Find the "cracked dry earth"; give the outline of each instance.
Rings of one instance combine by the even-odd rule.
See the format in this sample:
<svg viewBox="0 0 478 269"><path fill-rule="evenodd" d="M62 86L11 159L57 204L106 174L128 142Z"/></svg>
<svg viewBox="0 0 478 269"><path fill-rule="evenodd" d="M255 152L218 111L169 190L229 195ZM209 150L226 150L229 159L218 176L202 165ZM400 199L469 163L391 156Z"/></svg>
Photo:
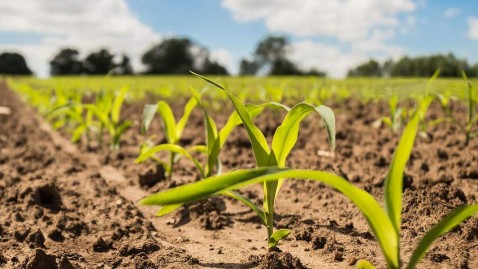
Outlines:
<svg viewBox="0 0 478 269"><path fill-rule="evenodd" d="M136 125L124 135L121 151L113 153L93 145L71 146L67 138L48 128L32 109L25 107L13 93L3 86L0 90L0 105L11 108L11 114L0 114L0 268L353 268L358 259L368 259L380 268L386 268L380 250L360 212L342 195L322 184L305 181L286 180L278 198L276 228L289 228L292 232L288 239L280 243L280 251L266 251L266 232L252 212L239 203L224 196L185 206L165 217L154 217L156 208L137 206L136 201L150 193L197 180L199 176L194 166L182 158L176 166L172 178L164 178L161 168L152 163L134 164L139 143L146 138L139 135L139 123L143 104L128 104L123 111L123 117L135 120ZM425 231L456 206L478 202L478 142L475 138L467 148L463 144L464 137L456 126L446 123L427 129L427 136L418 136L405 176L401 249L405 262ZM316 117L305 120L301 127L298 142L289 159L288 166L296 168L319 169L336 173L368 191L381 201L383 180L399 135L392 133L387 127L371 128L372 122L386 114L386 105L382 103L365 105L353 100L328 104L337 114L337 147L334 158L316 155L317 151L328 151L325 132ZM478 217L473 217L460 225L435 243L418 268L478 268ZM254 160L244 128L236 128L220 156L226 170L254 167ZM187 125L181 144L186 146L205 143L201 112L196 110ZM274 112L261 115L255 121L270 139L283 114ZM258 205L262 203L262 186L250 186L240 191ZM159 119L155 119L149 134L157 134L156 143L164 140ZM434 104L428 114L429 119L441 116L440 107ZM211 113L221 127L228 113ZM453 109L461 118L466 115L465 108L455 102ZM181 111L178 104L174 112Z"/></svg>

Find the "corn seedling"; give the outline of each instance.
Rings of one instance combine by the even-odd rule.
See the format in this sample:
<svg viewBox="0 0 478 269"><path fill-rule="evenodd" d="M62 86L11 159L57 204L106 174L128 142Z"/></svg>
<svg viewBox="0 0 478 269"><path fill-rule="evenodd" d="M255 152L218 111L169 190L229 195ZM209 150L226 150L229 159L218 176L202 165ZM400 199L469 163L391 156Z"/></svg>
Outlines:
<svg viewBox="0 0 478 269"><path fill-rule="evenodd" d="M154 155L161 151L168 151L177 154L176 156L183 156L192 161L198 169L202 178L208 177L213 175L213 173L220 174L222 165L219 156L220 151L234 128L242 123L241 119L237 113L238 112L233 112L229 117L225 125L219 130L218 130L214 121L208 114L201 102L199 94L194 91L192 91L197 104L199 105L203 112L206 135L206 145L197 145L189 148L185 148L177 144L167 143L151 147L143 147L143 149L135 162L140 163L145 161L151 159L161 164L163 162ZM266 107L277 107L286 110L291 109L281 104L274 102L270 102L259 105L247 105L246 107L252 119L253 118L260 114ZM206 161L204 165L198 160L192 156L192 152L198 152L206 154ZM145 108L145 112L148 109L155 110L154 106ZM149 124L151 120L147 120L142 122L145 124ZM145 114L150 114L155 112L146 112ZM143 127L147 129L148 125Z"/></svg>
<svg viewBox="0 0 478 269"><path fill-rule="evenodd" d="M197 99L193 97L187 103L184 108L183 114L180 119L176 122L174 114L168 103L162 100L155 104L151 105L147 105L144 107L141 131L144 134L148 129L157 111L160 115L163 123L164 131L167 143L153 148L145 147L141 149L141 155L136 162L141 162L149 158L150 158L162 165L168 177L171 177L173 169L174 163L178 161L180 156L185 156L189 159L196 161L190 154L188 150L186 150L178 145L186 124L189 119L191 113L197 105ZM162 150L168 150L170 153L169 162L164 162L155 157L154 154Z"/></svg>
<svg viewBox="0 0 478 269"><path fill-rule="evenodd" d="M100 91L94 104L83 104L82 106L85 110L90 112L91 114L87 113L85 122L88 123L92 120L87 118L92 116L97 119L99 124L98 139L101 147L103 143L103 135L105 128L109 135L111 140L110 145L111 150L115 150L119 149L121 135L129 128L133 125L131 121L121 121L120 118L121 109L127 92L130 87L124 87L116 94L104 91Z"/></svg>
<svg viewBox="0 0 478 269"><path fill-rule="evenodd" d="M282 167L273 167L269 166L252 169L234 171L220 175L210 177L200 181L184 185L148 196L139 202L144 205L162 205L161 211L168 212L182 204L196 201L221 194L229 195L234 190L251 184L267 182L275 182L283 178L290 178L312 180L322 182L338 190L351 200L359 209L366 219L384 255L388 268L393 269L401 268L399 245L402 203L403 175L405 167L411 153L418 129L419 123L431 100L422 103L408 123L397 146L384 184L385 208L369 193L355 186L344 178L327 172L311 170L293 169ZM425 254L433 242L441 236L452 229L460 223L478 212L478 205L468 205L456 208L429 230L420 241L412 254L406 268L414 268ZM280 229L269 238L269 246L283 238L288 232ZM360 260L356 266L361 269L374 268L368 261ZM266 217L264 213L261 221L266 222ZM264 211L255 207L258 214Z"/></svg>
<svg viewBox="0 0 478 269"><path fill-rule="evenodd" d="M405 118L407 114L405 109L401 107L398 107L398 95L393 95L395 96L390 97L388 101L388 104L390 116L386 116L381 118L374 123L374 126L379 126L382 122L386 125L395 133L399 131Z"/></svg>
<svg viewBox="0 0 478 269"><path fill-rule="evenodd" d="M273 137L271 146L269 146L264 134L256 127L248 110L241 101L223 87L215 82L203 76L193 73L207 82L217 87L223 91L234 105L235 111L240 118L247 131L255 157L256 163L258 167L273 166L285 167L287 157L294 146L297 140L300 122L308 115L315 112L321 116L328 132L329 140L333 150L335 146L335 117L331 109L322 105L317 107L304 103L300 103L289 110L281 125L277 129ZM268 246L271 248L277 245L278 241L284 238L289 234L289 230L278 230L274 232L274 206L276 197L283 182L282 178L277 180L264 183L264 204L262 210L246 198L234 192L225 193L241 201L253 210L259 217L267 229ZM208 133L214 135L214 129ZM207 119L206 122L211 122ZM212 125L207 128L213 127Z"/></svg>
<svg viewBox="0 0 478 269"><path fill-rule="evenodd" d="M475 125L478 121L478 116L474 89L469 81L464 71L463 74L463 78L466 84L466 93L467 115L465 124L457 124L462 130L465 134L465 145L468 146L470 139L478 135L478 131L473 129ZM458 123L457 119L453 120Z"/></svg>

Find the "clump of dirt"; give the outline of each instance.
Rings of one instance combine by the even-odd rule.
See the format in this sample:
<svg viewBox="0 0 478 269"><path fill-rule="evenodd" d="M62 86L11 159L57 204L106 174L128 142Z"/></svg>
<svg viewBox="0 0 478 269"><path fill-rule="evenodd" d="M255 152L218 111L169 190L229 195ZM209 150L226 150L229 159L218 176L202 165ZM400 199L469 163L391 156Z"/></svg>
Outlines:
<svg viewBox="0 0 478 269"><path fill-rule="evenodd" d="M35 269L39 268L50 269L57 269L58 265L56 261L56 256L54 255L50 255L46 253L41 249L36 249L34 254L30 258L26 260L26 263L22 266L28 269Z"/></svg>
<svg viewBox="0 0 478 269"><path fill-rule="evenodd" d="M266 253L263 257L261 262L258 268L265 269L308 269L301 262L298 258L293 256L287 252L283 252L276 248L273 248Z"/></svg>
<svg viewBox="0 0 478 269"><path fill-rule="evenodd" d="M233 223L232 219L222 214L227 208L225 203L223 199L218 197L214 197L206 200L200 201L186 205L176 212L174 216L168 223L174 226L174 227L178 227L186 224L192 221L199 223L200 227L207 230L215 230L222 229L226 227L231 227Z"/></svg>
<svg viewBox="0 0 478 269"><path fill-rule="evenodd" d="M159 182L165 179L166 179L164 167L161 165L156 165L154 169L150 168L144 173L139 174L139 185L144 188L150 188L157 184Z"/></svg>

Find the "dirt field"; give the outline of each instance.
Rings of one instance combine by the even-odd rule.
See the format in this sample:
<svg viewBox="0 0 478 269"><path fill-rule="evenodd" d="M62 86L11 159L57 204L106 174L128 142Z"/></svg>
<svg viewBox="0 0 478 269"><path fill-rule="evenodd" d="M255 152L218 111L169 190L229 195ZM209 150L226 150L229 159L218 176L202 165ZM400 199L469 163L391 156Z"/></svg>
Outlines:
<svg viewBox="0 0 478 269"><path fill-rule="evenodd" d="M150 193L199 179L199 175L194 166L185 159L176 164L172 178L163 178L161 169L152 163L134 164L143 136L139 135L139 123L143 104L128 105L123 111L123 116L136 121L136 125L126 133L121 151L113 153L94 144L73 146L66 137L50 129L29 107L25 107L3 84L0 88L0 106L11 107L11 115L0 114L0 268L336 268L353 268L357 260L365 258L381 268L385 268L385 260L362 215L343 195L321 184L305 181L286 180L277 202L277 228L291 228L292 234L279 245L282 252L266 252L266 232L252 211L238 202L222 197L184 207L169 215L159 218L154 216L156 208L137 206L136 201ZM464 136L456 126L445 123L427 130L428 137L418 137L405 175L401 253L405 263L424 232L454 208L463 204L478 203L478 139L473 139L468 147L464 147ZM302 124L298 142L289 159L289 167L326 170L337 173L371 193L381 201L383 180L399 136L386 127L372 128L371 123L387 113L385 104L363 106L353 99L340 104L328 104L337 115L337 147L334 158L318 156L317 150L328 150L325 131L315 115ZM473 217L436 242L418 268L478 268L478 217ZM238 127L230 137L221 155L226 170L254 167L254 160L245 131ZM196 110L187 126L181 142L185 145L204 143L201 112ZM266 113L257 118L256 123L270 138L281 119L281 113ZM253 186L240 191L261 205L262 186ZM158 134L157 142L163 139L158 116L148 134ZM428 118L436 118L442 113L435 103L428 113ZM229 113L212 114L220 127ZM455 103L453 109L464 119L466 109Z"/></svg>

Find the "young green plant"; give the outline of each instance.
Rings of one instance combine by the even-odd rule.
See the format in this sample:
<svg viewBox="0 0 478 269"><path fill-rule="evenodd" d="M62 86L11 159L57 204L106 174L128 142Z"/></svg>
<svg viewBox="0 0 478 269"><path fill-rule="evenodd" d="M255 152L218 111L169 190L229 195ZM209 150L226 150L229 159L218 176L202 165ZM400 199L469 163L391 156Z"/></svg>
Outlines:
<svg viewBox="0 0 478 269"><path fill-rule="evenodd" d="M222 166L219 157L220 151L223 147L227 139L235 127L243 123L237 112L233 112L229 117L225 125L219 131L214 120L208 114L200 100L200 96L197 92L192 91L193 95L197 103L203 111L206 137L206 145L196 145L189 148L185 148L177 144L166 143L152 147L144 148L143 149L135 162L140 163L152 159L160 164L162 162L154 155L161 151L168 151L177 154L176 156L183 156L192 161L198 169L202 178L211 176L215 173L220 175ZM260 114L266 107L275 107L283 109L287 111L291 109L286 106L275 102L270 102L259 105L247 105L246 107L251 117L253 118ZM192 153L197 151L206 155L206 161L203 166L200 161L193 157ZM148 120L144 120L142 124L150 124L151 112L143 113L148 117ZM145 111L151 109L151 111L155 110L154 106L145 108ZM145 130L149 126L144 126Z"/></svg>
<svg viewBox="0 0 478 269"><path fill-rule="evenodd" d="M459 127L464 131L465 135L465 145L468 146L471 138L472 138L478 135L478 131L473 129L478 120L477 104L476 99L475 92L474 88L469 81L465 73L466 72L462 72L463 78L466 84L466 95L467 111L467 115L465 124L458 124ZM459 122L456 119L455 122Z"/></svg>
<svg viewBox="0 0 478 269"><path fill-rule="evenodd" d="M144 107L141 131L144 134L148 129L157 111L160 115L163 123L164 131L167 143L156 147L151 148L147 146L142 147L140 156L135 162L142 162L149 158L154 160L163 166L167 176L171 177L173 171L174 163L177 162L180 156L185 156L189 158L192 158L188 151L181 147L179 143L186 124L189 119L191 113L198 103L197 99L193 96L186 104L184 108L183 114L177 123L172 109L166 101L161 100L157 104L147 105ZM162 150L168 150L170 153L169 162L164 162L155 157L154 154Z"/></svg>
<svg viewBox="0 0 478 269"><path fill-rule="evenodd" d="M139 202L145 205L159 205L163 208L177 207L179 205L223 194L229 195L230 191L252 184L266 182L274 182L282 178L290 178L312 180L322 182L338 190L351 200L359 209L366 219L382 250L388 269L401 269L400 250L399 246L402 203L403 177L404 170L411 153L421 118L423 117L431 99L427 99L417 109L407 125L397 146L384 184L385 208L369 193L355 186L344 178L327 172L312 170L292 169L281 167L262 167L251 169L235 171L212 177L193 183L184 185L148 196ZM466 205L455 209L425 233L424 237L420 241L411 256L406 267L408 269L414 268L423 257L434 241L460 223L478 212L478 205ZM373 264L361 259L356 266L361 269L374 268ZM281 239L279 234L276 239Z"/></svg>
<svg viewBox="0 0 478 269"><path fill-rule="evenodd" d="M297 140L301 121L310 114L314 112L320 115L327 130L331 146L333 151L335 145L335 117L331 109L323 105L315 107L306 103L300 103L289 110L281 124L277 129L273 137L271 146L269 146L264 134L255 125L245 105L231 93L223 87L215 82L203 76L193 73L207 82L221 89L228 97L232 103L246 130L251 143L255 158L258 167L273 166L285 167L287 157L293 148ZM284 238L289 234L288 230L279 230L274 232L274 214L275 200L283 183L283 179L272 181L264 182L264 199L263 210L255 205L245 197L233 192L225 193L241 201L253 210L259 217L267 229L268 246L271 248L277 245L278 241Z"/></svg>
<svg viewBox="0 0 478 269"><path fill-rule="evenodd" d="M121 109L125 99L129 87L125 85L119 92L115 93L106 92L105 90L100 91L94 104L82 104L83 108L88 111L98 120L99 124L98 140L101 147L103 143L103 135L105 128L108 132L110 137L110 149L114 151L119 149L121 135L132 126L132 122L128 120L124 121L120 120ZM87 112L86 117L90 117Z"/></svg>

